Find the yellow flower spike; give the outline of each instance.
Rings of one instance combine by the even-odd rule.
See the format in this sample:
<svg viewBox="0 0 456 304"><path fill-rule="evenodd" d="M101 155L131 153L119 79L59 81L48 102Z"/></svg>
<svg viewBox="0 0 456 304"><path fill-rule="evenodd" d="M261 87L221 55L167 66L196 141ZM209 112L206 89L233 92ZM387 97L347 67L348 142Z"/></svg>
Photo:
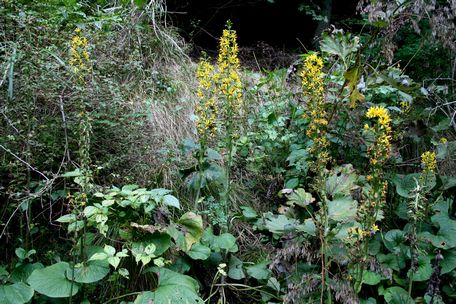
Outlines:
<svg viewBox="0 0 456 304"><path fill-rule="evenodd" d="M436 154L435 152L427 151L428 152L424 152L421 156L421 161L425 171L429 172L434 173L436 168L437 168Z"/></svg>
<svg viewBox="0 0 456 304"><path fill-rule="evenodd" d="M199 102L196 106L195 111L198 117L196 124L197 130L199 137L205 141L214 136L216 131L216 125L217 109L213 94L213 78L214 68L210 62L206 59L204 59L199 63L196 74L199 85L197 92L197 96L200 98Z"/></svg>
<svg viewBox="0 0 456 304"><path fill-rule="evenodd" d="M78 80L83 82L86 75L90 73L90 58L89 54L87 50L88 46L88 41L86 37L81 37L80 35L81 29L77 27L74 31L76 36L73 36L71 40L69 65L73 67L72 70L74 74L76 74Z"/></svg>
<svg viewBox="0 0 456 304"><path fill-rule="evenodd" d="M308 150L313 154L315 161L311 165L311 169L315 172L323 172L323 170L330 159L329 153L325 150L329 146L329 142L326 136L326 129L329 122L327 118L327 114L325 110L324 89L323 72L322 74L323 60L315 53L309 55L304 59L303 68L300 74L302 81L303 94L307 103L307 112L304 117L310 121L305 134L313 141L313 145Z"/></svg>

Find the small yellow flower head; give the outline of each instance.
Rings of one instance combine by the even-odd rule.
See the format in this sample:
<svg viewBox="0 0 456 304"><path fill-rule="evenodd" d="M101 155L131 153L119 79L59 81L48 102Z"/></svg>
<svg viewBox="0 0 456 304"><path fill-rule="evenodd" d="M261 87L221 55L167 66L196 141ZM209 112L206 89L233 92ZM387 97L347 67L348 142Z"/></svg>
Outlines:
<svg viewBox="0 0 456 304"><path fill-rule="evenodd" d="M376 140L375 144L368 146L368 152L370 159L370 165L378 167L389 158L391 147L391 126L390 128L391 119L388 112L384 107L379 106L375 106L369 108L366 114L366 118L377 118L378 125L372 128L376 135ZM363 128L367 131L370 127L366 124Z"/></svg>
<svg viewBox="0 0 456 304"><path fill-rule="evenodd" d="M408 112L410 109L410 103L405 101L401 101L400 104L400 106L403 112Z"/></svg>
<svg viewBox="0 0 456 304"><path fill-rule="evenodd" d="M389 115L388 110L383 107L379 106L373 106L375 107L370 107L367 112L366 115L367 118L378 118L378 121L381 126L386 127L384 128L389 127L389 125L391 121L391 119Z"/></svg>
<svg viewBox="0 0 456 304"><path fill-rule="evenodd" d="M439 138L441 139L439 140L441 144L447 144L448 142L448 141L445 137L441 137L443 138Z"/></svg>
<svg viewBox="0 0 456 304"><path fill-rule="evenodd" d="M378 225L374 224L373 224L371 228L371 231L375 232L374 233L378 231L379 231L379 229Z"/></svg>
<svg viewBox="0 0 456 304"><path fill-rule="evenodd" d="M436 155L436 153L435 152L427 151L428 152L424 152L421 156L421 161L425 171L429 172L434 173L436 168L437 168Z"/></svg>

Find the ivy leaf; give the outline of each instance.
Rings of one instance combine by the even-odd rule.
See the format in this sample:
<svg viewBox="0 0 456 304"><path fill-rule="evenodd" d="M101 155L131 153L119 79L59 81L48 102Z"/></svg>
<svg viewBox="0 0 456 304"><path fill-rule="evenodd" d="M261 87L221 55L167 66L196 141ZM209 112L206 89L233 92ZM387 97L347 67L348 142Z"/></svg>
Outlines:
<svg viewBox="0 0 456 304"><path fill-rule="evenodd" d="M70 296L70 290L72 290L73 297L79 290L79 285L67 279L66 273L70 268L67 262L60 262L42 269L38 269L34 270L30 276L27 281L34 290L49 297L54 298L64 298Z"/></svg>

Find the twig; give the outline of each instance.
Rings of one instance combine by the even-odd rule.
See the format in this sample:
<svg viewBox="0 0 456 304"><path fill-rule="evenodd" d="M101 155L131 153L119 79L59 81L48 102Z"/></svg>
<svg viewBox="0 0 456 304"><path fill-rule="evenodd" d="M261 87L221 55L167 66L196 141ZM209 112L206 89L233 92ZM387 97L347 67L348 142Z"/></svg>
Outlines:
<svg viewBox="0 0 456 304"><path fill-rule="evenodd" d="M17 155L1 144L0 143L0 148L1 148L5 151L9 153L18 160L27 166L28 168L42 176L47 181L51 180L45 175L45 174L35 168L27 162L22 159Z"/></svg>

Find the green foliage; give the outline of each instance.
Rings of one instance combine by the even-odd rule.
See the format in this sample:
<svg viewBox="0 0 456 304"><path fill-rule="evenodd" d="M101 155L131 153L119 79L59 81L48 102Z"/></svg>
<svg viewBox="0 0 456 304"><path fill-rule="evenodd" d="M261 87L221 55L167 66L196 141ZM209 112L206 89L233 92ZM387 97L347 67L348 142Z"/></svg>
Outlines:
<svg viewBox="0 0 456 304"><path fill-rule="evenodd" d="M224 116L213 122L219 129L215 137L202 137L193 122L201 123L200 110L193 110L196 89L192 66L172 29L164 25L165 10L164 1L91 1L3 1L0 5L0 97L0 148L4 153L0 160L0 197L3 201L1 227L0 303L58 302L201 303L422 303L449 303L455 298L456 258L455 169L454 80L444 58L433 53L448 54L441 47L403 30L404 44L395 55L411 74L373 54L368 39L337 30L322 36L320 52L303 55L297 62L303 79L317 80L302 88L299 77L284 69L254 73L237 69L237 47L222 45L222 52L231 52L232 72L221 75L210 75L216 89L213 93ZM87 38L88 57L82 78L69 62L75 29L79 36ZM427 62L434 72L424 71L417 62ZM310 107L317 95L320 107ZM223 61L214 70L225 71ZM433 78L430 85L424 78Z"/></svg>

